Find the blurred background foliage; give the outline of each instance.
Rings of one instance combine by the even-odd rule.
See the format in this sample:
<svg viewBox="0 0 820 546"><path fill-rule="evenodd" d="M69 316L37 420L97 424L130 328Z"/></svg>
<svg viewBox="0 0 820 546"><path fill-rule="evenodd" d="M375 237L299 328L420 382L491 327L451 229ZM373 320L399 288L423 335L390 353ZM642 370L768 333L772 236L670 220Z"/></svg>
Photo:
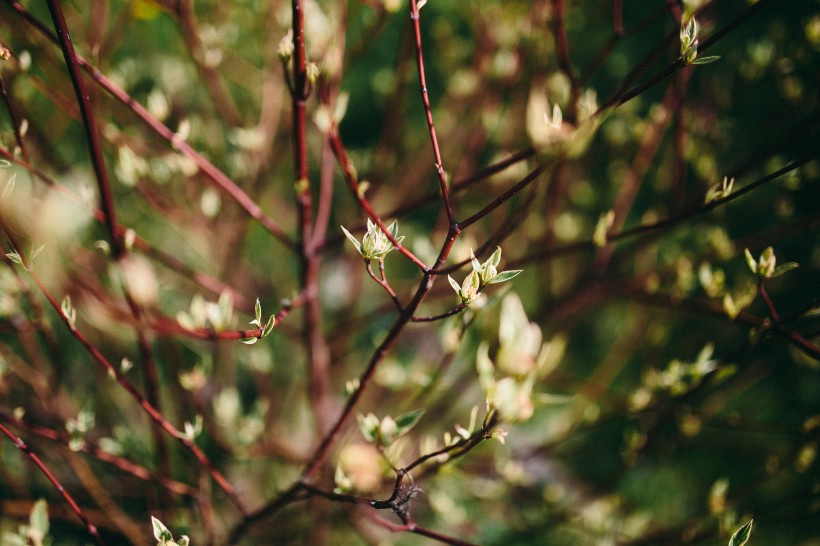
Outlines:
<svg viewBox="0 0 820 546"><path fill-rule="evenodd" d="M418 475L412 517L423 526L479 544L726 544L733 529L754 516L753 544L820 545L820 475L816 454L820 440L820 381L817 358L771 327L773 317L743 256L772 246L778 259L801 267L763 282L786 330L816 341L820 255L818 232L820 1L700 1L701 42L727 29L707 50L718 62L676 71L623 104L602 112L600 125L580 153L554 156L544 147L494 175L453 191L458 219L468 218L540 164L547 168L538 180L464 232L448 265L503 247L503 268L524 270L515 280L491 289L463 314L438 322L407 325L357 411L385 416L426 408L419 425L390 448L395 460L409 462L486 408L475 367L480 343L500 367L499 324L531 333L510 361L525 367L545 350L532 395L533 417L503 424L507 443L484 442L462 458ZM179 426L202 415L201 446L252 508L261 505L295 480L319 439L307 392L307 361L299 307L256 345L195 340L169 327L197 294L215 303L224 285L236 308L231 329L246 328L257 296L268 314L300 292L300 261L170 145L97 86L88 86L102 133L120 222L149 243L117 265L94 247L107 233L89 212L97 192L74 97L60 51L3 2L0 6L0 41L12 54L0 67L15 112L26 121L26 162L57 183L49 185L15 161L0 170L0 184L16 183L0 212L27 248L46 245L34 266L58 300L69 293L78 312L77 325L112 362L133 361L127 377L142 389L148 382L122 287L124 276L155 325L147 330L159 374L159 401L166 419ZM567 127L584 117L578 102L602 106L669 67L678 57L679 4L673 1L623 2L623 35L614 32L613 1L585 0L562 7L568 54L564 63L556 39L559 1L429 0L420 13L428 89L446 171L455 183L532 145L540 98L560 106ZM289 96L277 50L290 25L290 3L282 1L92 1L64 3L77 50L232 179L293 237L297 234ZM59 476L112 544L150 542L149 514L198 544L220 544L240 517L187 452L168 440L170 476L197 489L199 498L176 495L31 431L33 425L60 431L92 414L93 422L67 432L160 474L157 441L140 409L67 332L21 267L7 261L0 270L0 416ZM336 103L340 92L350 97L339 131L370 200L385 220L398 218L405 245L430 264L447 234L419 89L406 0L312 1L306 4L308 58L323 70L307 106L312 121L322 102ZM329 234L321 250L322 327L330 351L334 412L396 316L391 300L369 277L337 225L361 235L365 218L343 183L319 127L309 123L310 184L318 195L322 174L335 176ZM295 504L253 528L243 544L425 544L426 538L391 532L370 522L365 510L318 499ZM14 534L38 498L48 498L54 544L82 544L87 536L52 487L8 440L0 443L0 526ZM390 492L393 476L353 426L346 428L318 485L333 489L332 469L341 464L361 493L378 497ZM706 193L728 176L737 191L794 162L800 165L724 205L703 211ZM393 252L386 258L387 273L401 300L408 301L421 276L410 261ZM448 284L440 278L419 314L437 315L459 303ZM6 109L0 117L2 147L22 159ZM618 239L612 235L668 218L677 219L662 228ZM593 237L609 210L616 211L603 247ZM21 2L47 27L50 20L44 2ZM726 295L748 305L734 321L727 313ZM187 271L169 268L159 251L177 259ZM460 283L468 269L450 272Z"/></svg>

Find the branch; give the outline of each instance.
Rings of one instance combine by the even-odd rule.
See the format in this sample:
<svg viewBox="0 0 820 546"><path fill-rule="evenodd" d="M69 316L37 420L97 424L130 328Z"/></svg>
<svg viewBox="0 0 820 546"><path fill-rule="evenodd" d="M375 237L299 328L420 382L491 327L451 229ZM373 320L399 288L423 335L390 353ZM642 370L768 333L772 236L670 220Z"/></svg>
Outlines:
<svg viewBox="0 0 820 546"><path fill-rule="evenodd" d="M442 196L449 223L453 226L456 222L454 210L451 204L444 166L434 125L431 109L425 73L422 49L419 9L417 5L417 0L410 0L410 17L413 28L417 58L417 64L420 88L422 100L434 155L435 164Z"/></svg>
<svg viewBox="0 0 820 546"><path fill-rule="evenodd" d="M47 0L48 6L57 35L71 79L82 117L83 125L97 180L100 194L100 207L104 214L113 256L116 260L123 254L122 240L117 236L117 225L116 214L110 182L107 173L95 118L81 73L80 64L72 42L59 0Z"/></svg>

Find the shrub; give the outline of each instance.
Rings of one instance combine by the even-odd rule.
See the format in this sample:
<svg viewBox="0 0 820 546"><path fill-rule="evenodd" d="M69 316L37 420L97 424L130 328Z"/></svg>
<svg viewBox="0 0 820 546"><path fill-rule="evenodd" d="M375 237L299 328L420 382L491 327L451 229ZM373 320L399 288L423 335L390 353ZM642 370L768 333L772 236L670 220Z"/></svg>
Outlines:
<svg viewBox="0 0 820 546"><path fill-rule="evenodd" d="M0 275L0 474L3 544L147 543L190 544L669 544L746 542L754 515L759 543L796 544L820 538L816 517L818 409L817 85L820 19L806 2L619 2L401 0L242 2L147 0L75 3L2 2L0 225L5 258Z"/></svg>

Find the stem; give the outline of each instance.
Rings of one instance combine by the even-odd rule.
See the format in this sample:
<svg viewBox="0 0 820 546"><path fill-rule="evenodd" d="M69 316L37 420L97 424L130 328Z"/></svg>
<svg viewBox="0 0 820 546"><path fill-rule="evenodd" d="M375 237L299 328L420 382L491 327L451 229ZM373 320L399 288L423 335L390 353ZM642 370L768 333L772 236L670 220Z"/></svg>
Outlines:
<svg viewBox="0 0 820 546"><path fill-rule="evenodd" d="M117 235L117 222L111 187L108 177L94 115L81 73L80 66L59 0L47 0L48 6L74 89L81 113L85 133L91 156L100 194L100 207L104 213L106 225L113 255L115 259L119 258L123 251L122 241Z"/></svg>
<svg viewBox="0 0 820 546"><path fill-rule="evenodd" d="M430 136L441 193L448 219L451 225L455 224L455 214L451 205L444 166L434 125L426 80L423 57L420 24L420 15L416 0L410 0L410 18L413 26L420 90L427 123Z"/></svg>

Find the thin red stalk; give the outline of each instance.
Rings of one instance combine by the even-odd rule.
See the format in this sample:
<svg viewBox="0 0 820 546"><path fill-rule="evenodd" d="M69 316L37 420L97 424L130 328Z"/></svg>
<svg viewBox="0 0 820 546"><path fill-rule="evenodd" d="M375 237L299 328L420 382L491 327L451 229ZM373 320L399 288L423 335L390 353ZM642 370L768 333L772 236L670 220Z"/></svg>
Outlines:
<svg viewBox="0 0 820 546"><path fill-rule="evenodd" d="M229 177L182 139L173 131L158 120L143 106L81 56L77 54L76 58L79 64L90 76L97 83L132 112L152 130L170 144L174 149L194 162L200 171L228 195L256 221L289 249L296 250L296 245L277 222L265 214L259 205ZM3 0L8 4L30 24L52 41L58 43L57 38L45 27L23 6L15 0Z"/></svg>
<svg viewBox="0 0 820 546"><path fill-rule="evenodd" d="M34 452L30 448L23 440L15 435L0 422L0 431L10 439L35 465L47 478L68 504L85 526L89 533L100 546L104 544L96 527L90 521L81 508L57 478Z"/></svg>
<svg viewBox="0 0 820 546"><path fill-rule="evenodd" d="M319 298L319 277L320 255L314 251L312 239L312 196L309 177L307 142L306 102L310 94L311 88L307 73L307 66L304 21L304 0L291 0L294 49L291 93L292 113L292 136L294 163L296 200L298 209L299 237L302 267L302 283L306 298L303 331L303 339L308 351L310 371L309 389L315 418L320 435L325 433L329 427L330 399L330 355L321 325L322 310Z"/></svg>
<svg viewBox="0 0 820 546"><path fill-rule="evenodd" d="M123 388L138 404L152 420L170 435L190 450L195 457L243 514L248 513L243 502L239 499L233 487L220 471L214 467L210 460L197 444L183 435L180 431L164 418L160 412L152 405L148 401L120 371L117 367L110 363L102 354L71 322L63 311L61 306L48 291L42 281L36 273L9 229L0 218L0 225L4 230L11 241L13 247L23 261L24 265L43 295L67 327L72 335L91 355Z"/></svg>
<svg viewBox="0 0 820 546"><path fill-rule="evenodd" d="M396 306L399 312L403 312L403 308L395 292L390 285L386 278L383 260L380 260L380 268L381 280L376 276L372 269L372 264L366 261L365 264L366 269L370 277L386 291Z"/></svg>
<svg viewBox="0 0 820 546"><path fill-rule="evenodd" d="M417 66L421 95L432 146L436 169L445 210L450 224L454 225L456 221L454 211L450 201L445 170L434 125L426 80L423 57L420 23L420 15L416 0L410 0L410 17L413 27L417 60Z"/></svg>
<svg viewBox="0 0 820 546"><path fill-rule="evenodd" d="M169 492L190 497L197 497L199 493L196 489L184 483L153 473L148 469L122 457L107 452L84 440L76 447L81 451L89 454L98 460L116 467L124 472L142 480L159 484ZM42 437L59 443L68 447L70 439L68 433L30 424L1 412L0 418L18 428L23 429Z"/></svg>
<svg viewBox="0 0 820 546"><path fill-rule="evenodd" d="M766 305L768 309L772 319L776 325L780 325L781 319L779 314L771 298L768 293L762 280L760 280L758 286L758 290Z"/></svg>
<svg viewBox="0 0 820 546"><path fill-rule="evenodd" d="M59 0L46 0L70 76L79 106L83 122L83 126L90 152L100 195L100 207L104 214L113 256L117 258L122 254L123 248L121 239L117 235L118 229L112 191L106 168L94 113L90 103L90 99L83 80L80 66Z"/></svg>

